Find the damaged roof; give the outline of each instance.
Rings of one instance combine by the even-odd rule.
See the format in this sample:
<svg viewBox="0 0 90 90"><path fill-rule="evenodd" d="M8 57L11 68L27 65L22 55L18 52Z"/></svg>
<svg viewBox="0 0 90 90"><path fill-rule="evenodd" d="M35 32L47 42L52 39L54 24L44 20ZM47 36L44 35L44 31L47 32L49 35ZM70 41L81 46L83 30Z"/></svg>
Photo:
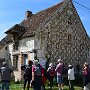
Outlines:
<svg viewBox="0 0 90 90"><path fill-rule="evenodd" d="M9 34L10 34L22 32L25 28L24 27L19 25L20 24L17 24L13 26L12 27L4 33Z"/></svg>
<svg viewBox="0 0 90 90"><path fill-rule="evenodd" d="M62 6L65 1L62 2L49 8L39 12L38 13L33 15L26 20L24 20L21 24L26 27L28 27L28 28L25 32L22 37L26 37L32 35L30 34L35 33L38 28L45 22L47 18L51 17L51 16L56 10Z"/></svg>
<svg viewBox="0 0 90 90"><path fill-rule="evenodd" d="M45 23L46 19L50 17L51 17L51 16L58 8L62 8L61 7L64 3L66 0L62 1L64 2L58 3L58 4L46 9L39 12L35 14L34 14L30 17L25 20L24 20L19 24L17 24L9 29L10 30L8 30L4 33L9 34L7 36L0 41L0 47L1 47L8 42L13 40L13 36L11 34L19 32L19 33L23 33L21 32L26 31L20 36L25 37L31 36L35 35L36 30L44 23Z"/></svg>

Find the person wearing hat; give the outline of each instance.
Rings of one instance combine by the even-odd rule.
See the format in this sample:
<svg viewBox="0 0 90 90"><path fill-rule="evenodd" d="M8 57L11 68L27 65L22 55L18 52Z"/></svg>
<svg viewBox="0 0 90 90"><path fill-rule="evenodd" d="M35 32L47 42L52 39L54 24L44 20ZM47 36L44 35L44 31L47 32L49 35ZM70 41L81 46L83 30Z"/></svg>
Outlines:
<svg viewBox="0 0 90 90"><path fill-rule="evenodd" d="M50 90L52 90L53 82L53 81L55 74L55 69L53 63L51 63L50 62L49 67L47 70L49 83L50 83Z"/></svg>
<svg viewBox="0 0 90 90"><path fill-rule="evenodd" d="M58 63L56 67L55 71L57 75L57 81L59 89L59 90L63 90L63 78L62 74L63 66L63 61L60 59L58 59Z"/></svg>
<svg viewBox="0 0 90 90"><path fill-rule="evenodd" d="M73 82L75 79L74 73L74 69L72 65L70 64L68 67L68 76L69 86L69 90L74 90Z"/></svg>
<svg viewBox="0 0 90 90"><path fill-rule="evenodd" d="M9 84L11 80L11 73L13 72L11 68L8 67L6 62L3 62L3 66L0 68L1 78L2 86L2 90L4 90L5 87L5 90L9 90Z"/></svg>

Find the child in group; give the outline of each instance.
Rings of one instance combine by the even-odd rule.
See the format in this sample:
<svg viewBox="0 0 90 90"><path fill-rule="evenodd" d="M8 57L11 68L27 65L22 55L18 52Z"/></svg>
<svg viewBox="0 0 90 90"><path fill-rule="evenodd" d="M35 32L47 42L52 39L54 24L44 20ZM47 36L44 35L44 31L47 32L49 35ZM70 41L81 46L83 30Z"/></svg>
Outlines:
<svg viewBox="0 0 90 90"><path fill-rule="evenodd" d="M52 90L53 83L53 79L55 75L55 70L52 62L51 64L50 62L49 67L47 70L48 74L48 78L50 85L50 90Z"/></svg>

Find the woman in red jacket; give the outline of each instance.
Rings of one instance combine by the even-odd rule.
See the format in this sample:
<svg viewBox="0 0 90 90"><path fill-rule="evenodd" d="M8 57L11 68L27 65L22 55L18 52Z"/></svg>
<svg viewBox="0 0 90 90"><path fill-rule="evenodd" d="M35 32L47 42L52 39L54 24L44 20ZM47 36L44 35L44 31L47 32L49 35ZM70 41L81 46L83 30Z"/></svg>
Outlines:
<svg viewBox="0 0 90 90"><path fill-rule="evenodd" d="M89 67L87 62L85 62L83 66L83 72L82 70L83 76L83 82L84 90L86 90L86 86L89 82L89 77L88 79L89 75Z"/></svg>

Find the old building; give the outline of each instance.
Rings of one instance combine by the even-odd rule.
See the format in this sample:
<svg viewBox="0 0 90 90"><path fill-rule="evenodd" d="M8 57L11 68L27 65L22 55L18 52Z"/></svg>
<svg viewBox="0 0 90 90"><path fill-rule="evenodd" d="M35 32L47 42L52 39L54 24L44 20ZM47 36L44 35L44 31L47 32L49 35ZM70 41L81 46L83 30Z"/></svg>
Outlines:
<svg viewBox="0 0 90 90"><path fill-rule="evenodd" d="M82 65L85 61L89 61L90 59L90 39L86 32L84 27L74 6L72 2L72 0L64 0L64 1L60 3L45 10L39 12L33 15L31 11L27 11L25 20L24 20L19 24L17 24L6 31L7 36L12 35L13 39L11 43L7 44L8 46L11 45L12 45L11 49L10 49L12 52L9 51L9 56L11 64L16 68L15 75L17 76L16 79L17 80L21 80L21 76L22 74L21 69L21 65L26 64L29 59L32 60L35 58L46 60L50 60L50 62L57 62L57 59L62 58L64 62L68 64L71 63L74 65ZM1 48L1 51L3 47L4 49L6 44Z"/></svg>
<svg viewBox="0 0 90 90"><path fill-rule="evenodd" d="M10 63L8 63L11 67L12 63L11 65L12 53L12 49L13 45L12 40L13 40L12 35L8 35L0 41L0 68L2 65L3 61L6 61Z"/></svg>

